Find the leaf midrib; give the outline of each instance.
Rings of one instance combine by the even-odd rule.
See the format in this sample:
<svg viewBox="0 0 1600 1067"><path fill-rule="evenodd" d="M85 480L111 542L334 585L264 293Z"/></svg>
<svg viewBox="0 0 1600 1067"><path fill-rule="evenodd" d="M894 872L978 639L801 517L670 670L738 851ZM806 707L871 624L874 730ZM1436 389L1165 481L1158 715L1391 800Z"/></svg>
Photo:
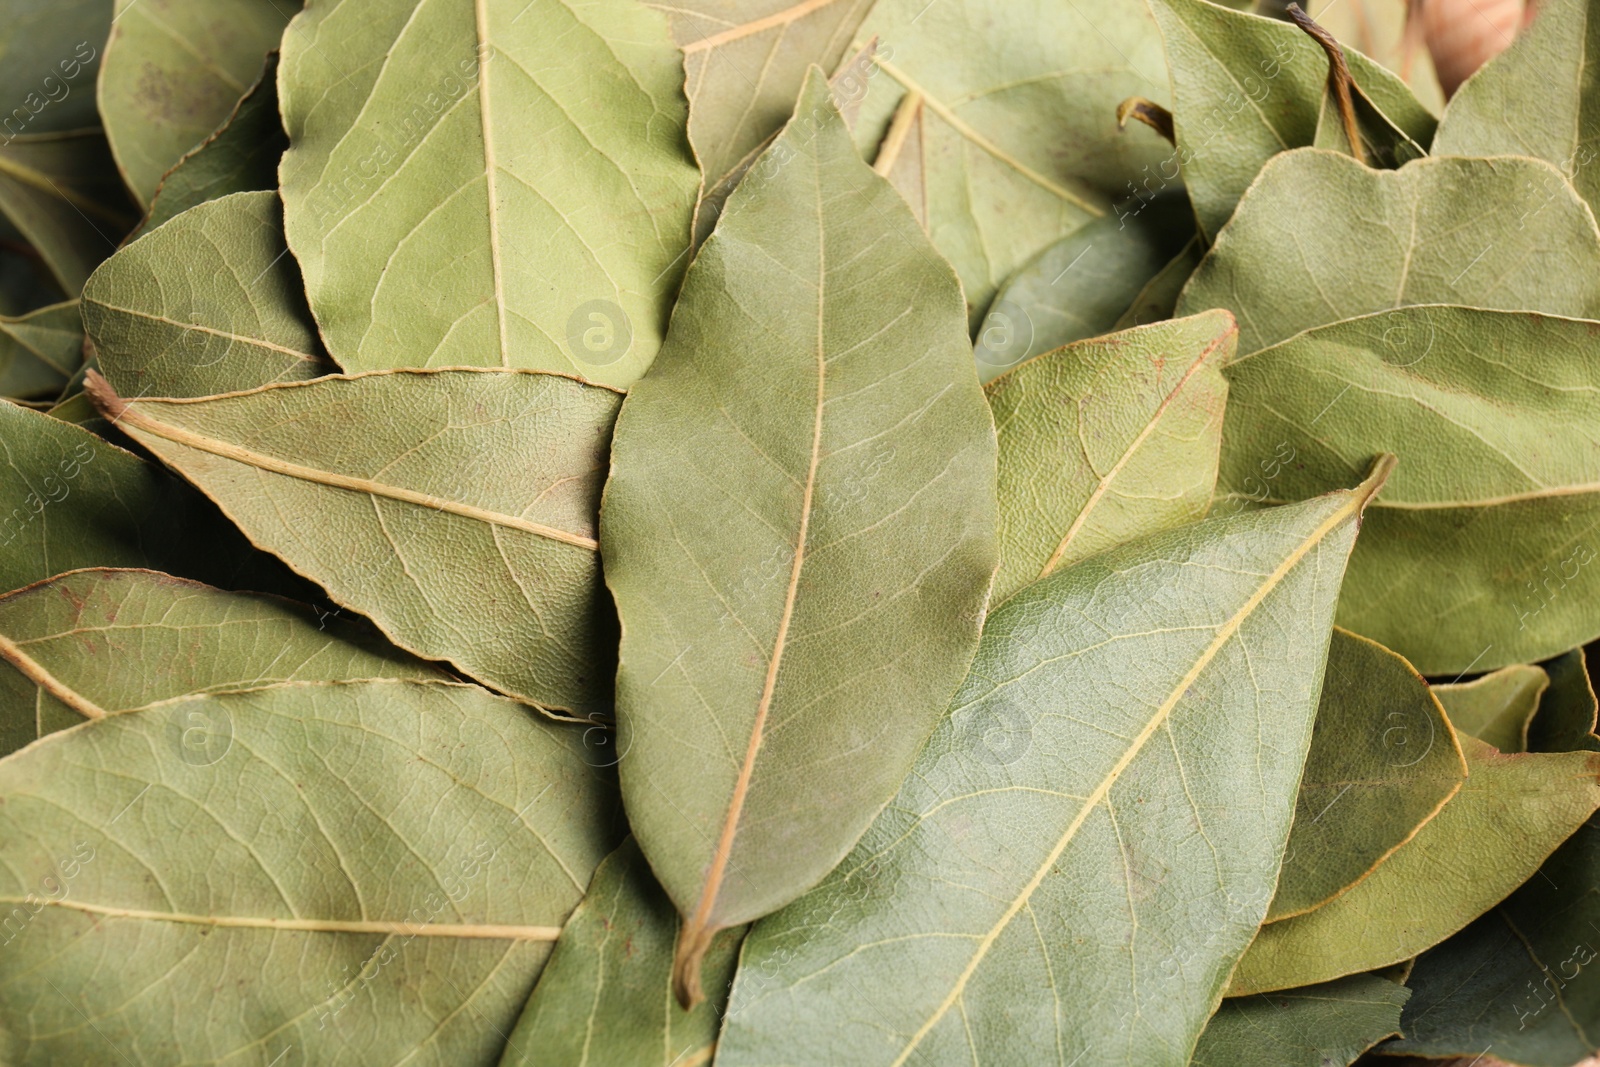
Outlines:
<svg viewBox="0 0 1600 1067"><path fill-rule="evenodd" d="M87 719L103 719L109 713L60 680L7 636L0 634L0 659L9 663L36 686Z"/></svg>

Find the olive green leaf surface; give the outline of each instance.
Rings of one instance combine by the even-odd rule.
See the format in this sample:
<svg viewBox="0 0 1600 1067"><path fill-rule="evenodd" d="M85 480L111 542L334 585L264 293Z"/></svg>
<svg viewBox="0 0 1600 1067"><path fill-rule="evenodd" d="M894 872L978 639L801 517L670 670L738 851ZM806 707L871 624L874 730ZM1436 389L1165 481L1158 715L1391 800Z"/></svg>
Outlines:
<svg viewBox="0 0 1600 1067"><path fill-rule="evenodd" d="M57 396L82 363L84 333L78 303L69 302L50 306L16 317L0 316L0 395L23 399L35 399Z"/></svg>
<svg viewBox="0 0 1600 1067"><path fill-rule="evenodd" d="M593 870L618 840L614 785L580 760L579 730L541 720L517 703L468 686L395 680L329 684L303 683L174 701L55 733L5 760L0 791L0 899L15 922L6 929L8 966L0 977L0 1050L9 1064L267 1062L289 1050L306 1063L412 1063L455 1067L492 1062Z"/></svg>
<svg viewBox="0 0 1600 1067"><path fill-rule="evenodd" d="M1600 212L1600 167L1594 166L1600 153L1600 86L1596 82L1600 53L1600 21L1588 0L1540 0L1537 19L1502 52L1462 85L1450 101L1440 125L1434 151L1440 155L1521 155L1545 159L1566 173L1586 201Z"/></svg>
<svg viewBox="0 0 1600 1067"><path fill-rule="evenodd" d="M214 499L251 539L327 590L330 598L371 618L396 644L425 658L449 661L480 681L549 710L583 715L609 711L614 624L601 587L594 527L609 434L620 398L616 392L564 376L537 372L460 369L339 376L190 400L125 400L91 377L90 394L119 427Z"/></svg>
<svg viewBox="0 0 1600 1067"><path fill-rule="evenodd" d="M872 159L907 92L924 97L923 145L930 231L938 250L952 262L961 278L975 327L1001 284L1030 259L1131 193L1131 179L1169 153L1171 147L1150 131L1118 131L1115 106L1133 94L1165 100L1166 78L1159 37L1145 0L1099 0L1093 5L1037 0L878 0L857 37L880 39L877 62L882 74L870 81L855 134L863 153Z"/></svg>
<svg viewBox="0 0 1600 1067"><path fill-rule="evenodd" d="M599 866L582 903L568 921L509 1041L500 1067L543 1067L548 1064L582 1064L594 1067L701 1067L710 1063L743 931L731 930L720 934L703 967L709 998L690 1012L679 1008L670 993L675 933L680 922L670 900L663 894L631 837Z"/></svg>
<svg viewBox="0 0 1600 1067"><path fill-rule="evenodd" d="M116 161L128 185L142 205L150 202L166 173L226 119L260 72L265 54L277 47L290 18L301 6L301 0L116 0L116 11L98 82L99 107Z"/></svg>
<svg viewBox="0 0 1600 1067"><path fill-rule="evenodd" d="M69 296L76 296L93 268L111 252L136 219L111 161L104 136L97 128L58 133L16 136L0 144L0 211L40 255L57 284Z"/></svg>
<svg viewBox="0 0 1600 1067"><path fill-rule="evenodd" d="M1313 39L1291 23L1231 10L1205 0L1150 0L1163 36L1171 72L1178 150L1159 167L1159 179L1169 182L1180 176L1192 200L1203 234L1214 239L1264 165L1276 154L1315 143L1327 93L1328 57ZM1429 144L1437 122L1396 75L1348 48L1344 51L1356 82L1398 128L1421 145Z"/></svg>
<svg viewBox="0 0 1600 1067"><path fill-rule="evenodd" d="M1528 729L1543 695L1550 686L1550 677L1539 666L1519 664L1506 667L1468 682L1435 685L1433 690L1456 729L1482 740L1505 752L1528 752Z"/></svg>
<svg viewBox="0 0 1600 1067"><path fill-rule="evenodd" d="M1533 875L1547 857L1600 807L1600 753L1503 754L1468 735L1461 738L1470 775L1458 794L1405 845L1348 892L1313 912L1264 926L1234 972L1228 994L1234 996L1311 984L1405 960L1445 939L1485 912Z"/></svg>
<svg viewBox="0 0 1600 1067"><path fill-rule="evenodd" d="M197 206L124 247L102 265L85 285L82 319L97 350L99 370L123 396L196 397L248 389L274 382L314 378L334 370L321 349L293 258L286 254L279 201L274 192L241 192ZM172 269L174 262L185 265L181 273Z"/></svg>
<svg viewBox="0 0 1600 1067"><path fill-rule="evenodd" d="M55 730L178 697L287 682L379 678L444 679L444 674L389 647L367 627L339 617L332 609L309 607L275 597L229 592L151 571L131 569L85 569L68 573L0 597L0 752L8 753Z"/></svg>
<svg viewBox="0 0 1600 1067"><path fill-rule="evenodd" d="M986 382L1028 358L1049 352L1063 345L1111 332L1118 320L1133 305L1148 282L1173 260L1192 236L1192 218L1187 201L1180 195L1160 197L1125 217L1109 216L1094 220L1048 248L1023 267L1000 289L979 331L976 348L980 375Z"/></svg>
<svg viewBox="0 0 1600 1067"><path fill-rule="evenodd" d="M1122 330L1134 326L1151 324L1171 318L1182 290L1201 260L1204 250L1200 238L1196 235L1140 290L1131 304L1113 326L1113 330Z"/></svg>
<svg viewBox="0 0 1600 1067"><path fill-rule="evenodd" d="M662 357L630 393L619 418L601 524L606 577L624 626L617 694L623 794L639 845L685 919L679 996L698 992L692 968L716 930L753 920L795 899L836 865L896 789L970 664L995 568L995 432L973 368L957 280L936 254L902 198L856 154L820 71L813 68L791 124L744 179L690 270Z"/></svg>
<svg viewBox="0 0 1600 1067"><path fill-rule="evenodd" d="M1597 715L1600 709L1588 670L1584 650L1576 649L1543 664L1551 684L1544 692L1528 730L1529 751L1541 752L1578 751L1600 751L1600 739L1596 738Z"/></svg>
<svg viewBox="0 0 1600 1067"><path fill-rule="evenodd" d="M346 370L473 365L574 371L592 380L626 387L650 364L660 343L686 261L699 176L685 133L682 61L661 15L632 0L484 0L472 4L395 0L336 0L302 12L284 39L278 91L291 146L280 167L288 240L304 272L310 303L332 355Z"/></svg>
<svg viewBox="0 0 1600 1067"><path fill-rule="evenodd" d="M1331 642L1319 707L1296 805L1295 820L1267 921L1273 922L1320 908L1368 876L1407 842L1457 794L1468 772L1456 735L1426 683L1404 659L1380 645L1336 628Z"/></svg>
<svg viewBox="0 0 1600 1067"><path fill-rule="evenodd" d="M819 888L755 927L746 941L717 1058L721 1067L787 1064L803 1046L815 1061L843 1065L1036 1063L1041 1049L1061 1063L1184 1067L1235 963L1267 910L1294 809L1294 795L1310 738L1342 566L1357 532L1359 510L1381 480L1382 467L1364 487L1292 506L1207 521L1102 553L1031 586L990 616L972 673L896 798L855 850Z"/></svg>
<svg viewBox="0 0 1600 1067"><path fill-rule="evenodd" d="M1302 148L1270 159L1181 295L1179 315L1221 306L1233 311L1240 323L1241 357L1319 325L1408 305L1438 303L1583 317L1600 317L1600 235L1587 208L1554 167L1532 159L1423 159L1395 171L1373 171L1340 152ZM1391 346L1415 342L1397 329L1390 334Z"/></svg>
<svg viewBox="0 0 1600 1067"><path fill-rule="evenodd" d="M1237 328L1229 313L1217 311L1072 344L1022 364L987 387L999 442L999 520L1001 563L993 591L997 604L1039 578L1099 552L1135 538L1200 520L1210 507L1228 385L1220 369L1232 354Z"/></svg>
<svg viewBox="0 0 1600 1067"><path fill-rule="evenodd" d="M1399 1033L1402 1008L1410 994L1404 986L1371 974L1356 975L1309 987L1224 1001L1200 1038L1190 1067L1344 1067L1382 1039Z"/></svg>
<svg viewBox="0 0 1600 1067"><path fill-rule="evenodd" d="M926 140L926 102L919 94L909 93L903 97L873 163L874 170L885 178L902 195L925 230L929 227ZM870 68L874 74L878 72L875 65Z"/></svg>
<svg viewBox="0 0 1600 1067"><path fill-rule="evenodd" d="M276 52L269 54L261 74L236 104L230 114L207 138L184 155L162 178L139 230L147 231L199 204L237 192L276 189L278 162L288 143L278 114L276 88L278 57Z"/></svg>
<svg viewBox="0 0 1600 1067"><path fill-rule="evenodd" d="M113 13L111 0L23 0L5 5L6 32L0 40L0 97L7 111L0 118L0 138L7 140L23 133L53 133L96 126L99 121L96 107L95 84Z"/></svg>
<svg viewBox="0 0 1600 1067"><path fill-rule="evenodd" d="M1407 34L1408 4L1381 0L1322 0L1304 6L1335 38L1402 76L1422 104L1436 115L1445 107L1444 95L1416 22L1411 25L1412 34ZM1263 0L1281 6L1279 0Z"/></svg>
<svg viewBox="0 0 1600 1067"><path fill-rule="evenodd" d="M1438 676L1544 659L1600 636L1600 622L1589 606L1600 593L1600 567L1592 566L1600 540L1600 410L1592 400L1600 389L1600 365L1593 359L1595 322L1435 305L1401 308L1317 328L1269 348L1241 354L1228 369L1230 396L1223 437L1218 491L1238 493L1265 442L1284 440L1297 456L1267 489L1271 499L1294 500L1347 482L1376 450L1396 453L1402 465L1370 516L1368 529L1354 555L1340 606L1339 623L1402 653L1423 673Z"/></svg>
<svg viewBox="0 0 1600 1067"><path fill-rule="evenodd" d="M1354 156L1371 167L1393 169L1429 154L1410 134L1396 126L1380 108L1366 95L1361 86L1352 80L1348 86L1351 97L1351 109L1358 145L1353 146L1338 95L1332 91L1324 93L1312 145ZM1426 114L1425 128L1432 131L1434 121L1431 114Z"/></svg>

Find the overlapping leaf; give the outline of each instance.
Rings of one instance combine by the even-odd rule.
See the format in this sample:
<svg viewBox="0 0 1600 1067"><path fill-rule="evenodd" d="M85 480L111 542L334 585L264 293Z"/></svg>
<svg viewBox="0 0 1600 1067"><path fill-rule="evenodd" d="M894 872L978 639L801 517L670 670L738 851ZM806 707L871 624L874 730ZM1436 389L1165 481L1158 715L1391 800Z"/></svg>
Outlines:
<svg viewBox="0 0 1600 1067"><path fill-rule="evenodd" d="M27 134L8 138L0 146L0 211L39 254L66 296L76 296L93 268L116 248L117 242L135 220L111 161L104 136L98 128L56 133Z"/></svg>
<svg viewBox="0 0 1600 1067"><path fill-rule="evenodd" d="M1456 728L1494 746L1504 752L1528 751L1528 730L1542 696L1549 689L1550 677L1538 666L1520 664L1503 668L1469 682L1438 685L1432 688Z"/></svg>
<svg viewBox="0 0 1600 1067"><path fill-rule="evenodd" d="M109 0L51 0L43 3L21 2L6 5L7 31L0 39L0 98L8 109L0 118L0 136L7 141L23 133L55 133L98 125L95 92L96 80L113 13Z"/></svg>
<svg viewBox="0 0 1600 1067"><path fill-rule="evenodd" d="M84 334L78 303L69 302L43 308L18 317L0 316L0 396L24 399L36 399L59 395L62 388L82 364Z"/></svg>
<svg viewBox="0 0 1600 1067"><path fill-rule="evenodd" d="M1410 994L1404 986L1374 975L1357 975L1310 987L1224 1001L1204 1031L1191 1061L1191 1067L1344 1067L1385 1037L1399 1033L1402 1008Z"/></svg>
<svg viewBox="0 0 1600 1067"><path fill-rule="evenodd" d="M1578 751L1600 751L1600 740L1595 737L1600 708L1586 664L1584 650L1576 649L1546 663L1544 668L1551 681L1528 728L1529 751L1541 752Z"/></svg>

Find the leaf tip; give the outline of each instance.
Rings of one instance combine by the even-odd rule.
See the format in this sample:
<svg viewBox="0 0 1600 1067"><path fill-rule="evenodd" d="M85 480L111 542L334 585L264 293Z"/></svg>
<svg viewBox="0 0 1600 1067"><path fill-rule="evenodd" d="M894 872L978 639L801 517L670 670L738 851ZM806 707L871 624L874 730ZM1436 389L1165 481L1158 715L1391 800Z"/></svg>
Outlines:
<svg viewBox="0 0 1600 1067"><path fill-rule="evenodd" d="M1375 458L1367 476L1353 491L1357 497L1358 512L1363 512L1369 503L1381 490L1398 464L1398 457L1391 453L1382 453Z"/></svg>

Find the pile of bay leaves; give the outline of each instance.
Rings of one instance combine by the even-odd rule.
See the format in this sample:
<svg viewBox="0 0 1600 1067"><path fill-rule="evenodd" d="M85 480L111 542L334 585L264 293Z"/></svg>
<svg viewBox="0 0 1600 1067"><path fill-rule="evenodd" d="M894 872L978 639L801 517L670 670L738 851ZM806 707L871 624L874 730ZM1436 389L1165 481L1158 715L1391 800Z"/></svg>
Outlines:
<svg viewBox="0 0 1600 1067"><path fill-rule="evenodd" d="M1600 741L1584 648L1600 625L1600 0L1540 0L1535 21L1445 103L1427 68L1393 60L1406 0L1335 0L1314 10L1179 0L0 0L0 591L0 889L0 1064L864 1067L1310 1067L1426 1059L1568 1067L1600 1050Z"/></svg>

